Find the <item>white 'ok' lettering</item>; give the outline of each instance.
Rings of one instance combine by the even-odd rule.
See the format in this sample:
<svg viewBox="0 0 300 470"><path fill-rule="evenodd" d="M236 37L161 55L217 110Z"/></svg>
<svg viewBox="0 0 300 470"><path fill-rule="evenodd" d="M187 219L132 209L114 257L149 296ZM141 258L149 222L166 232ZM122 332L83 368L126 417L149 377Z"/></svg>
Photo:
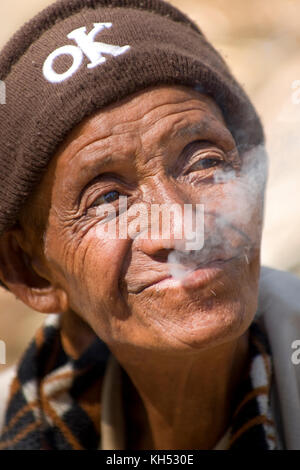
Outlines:
<svg viewBox="0 0 300 470"><path fill-rule="evenodd" d="M43 69L43 73L46 79L52 83L59 83L69 78L78 70L82 63L84 53L91 62L86 66L89 68L93 68L105 62L106 58L101 54L107 54L115 57L124 53L131 48L129 45L121 46L113 45L100 42L95 42L96 35L104 29L112 27L112 23L94 23L94 27L90 33L86 34L86 27L82 27L78 28L67 35L68 38L74 40L77 44L77 46L68 45L58 48L49 55L44 64ZM69 69L62 73L57 73L53 68L54 62L60 55L71 55L73 59L73 63Z"/></svg>

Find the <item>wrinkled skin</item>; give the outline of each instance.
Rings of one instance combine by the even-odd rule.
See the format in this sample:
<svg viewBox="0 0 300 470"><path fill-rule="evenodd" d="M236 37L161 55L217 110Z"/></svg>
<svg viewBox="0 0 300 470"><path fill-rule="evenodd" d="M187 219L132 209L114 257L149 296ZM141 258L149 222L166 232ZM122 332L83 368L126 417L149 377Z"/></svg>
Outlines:
<svg viewBox="0 0 300 470"><path fill-rule="evenodd" d="M216 183L213 178L215 171L226 165L239 171L243 163L220 110L212 99L189 88L161 86L141 92L86 119L71 132L52 160L44 177L22 214L19 225L1 240L2 265L11 245L24 251L26 264L16 267L16 273L3 271L1 277L20 299L41 312L60 312L65 326L64 340L71 353L79 355L93 337L92 330L107 343L134 383L128 401L133 416L139 416L141 427L140 438L132 437L135 448L212 448L230 421L230 400L247 360L247 330L256 311L258 283L263 194L259 195L247 221L234 221L235 227L225 226L222 235L230 241L230 247L223 250L219 246L207 251L206 262L222 259L219 271L200 286L178 286L164 287L155 281L169 274L167 255L177 246L173 238L154 240L139 237L123 239L99 238L96 230L101 221L96 208L105 203L104 195L117 190L115 206L118 194L128 196L128 206L140 203L204 203L206 212L205 236L209 245L219 213L231 188L238 184L238 180ZM37 218L41 219L40 226L46 228L43 240L33 222ZM198 415L200 393L203 409ZM246 258L244 252L246 240L249 245Z"/></svg>

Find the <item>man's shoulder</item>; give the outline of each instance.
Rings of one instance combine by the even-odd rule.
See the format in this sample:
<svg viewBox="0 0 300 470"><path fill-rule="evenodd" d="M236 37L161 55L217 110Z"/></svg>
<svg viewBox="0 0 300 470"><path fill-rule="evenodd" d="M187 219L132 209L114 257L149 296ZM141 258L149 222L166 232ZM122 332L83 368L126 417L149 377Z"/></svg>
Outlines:
<svg viewBox="0 0 300 470"><path fill-rule="evenodd" d="M290 273L263 267L261 271L257 317L265 329L271 347L274 376L273 388L277 397L274 407L274 414L279 416L282 440L285 448L291 450L300 448L300 364L294 359L295 351L295 345L299 344L300 336L300 281L298 277Z"/></svg>
<svg viewBox="0 0 300 470"><path fill-rule="evenodd" d="M259 313L263 313L273 311L274 316L276 311L279 314L281 310L280 318L283 320L287 315L290 316L300 317L300 278L288 272L262 266L261 270L259 288L259 296L258 309Z"/></svg>
<svg viewBox="0 0 300 470"><path fill-rule="evenodd" d="M291 273L265 267L262 267L260 276L258 305L256 317L264 327L268 336L275 355L279 354L290 358L292 345L295 340L300 340L300 279Z"/></svg>

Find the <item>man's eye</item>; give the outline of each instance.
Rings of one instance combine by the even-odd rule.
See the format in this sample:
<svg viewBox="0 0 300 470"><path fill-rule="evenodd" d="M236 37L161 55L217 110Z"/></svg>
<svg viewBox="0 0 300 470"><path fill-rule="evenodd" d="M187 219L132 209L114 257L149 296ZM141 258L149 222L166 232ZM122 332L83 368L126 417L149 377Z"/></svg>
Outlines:
<svg viewBox="0 0 300 470"><path fill-rule="evenodd" d="M118 191L113 190L100 196L95 200L91 206L92 207L93 207L104 204L108 204L113 202L119 198L120 194Z"/></svg>
<svg viewBox="0 0 300 470"><path fill-rule="evenodd" d="M203 158L191 166L190 171L194 171L199 170L206 169L218 166L222 163L222 160L215 158Z"/></svg>

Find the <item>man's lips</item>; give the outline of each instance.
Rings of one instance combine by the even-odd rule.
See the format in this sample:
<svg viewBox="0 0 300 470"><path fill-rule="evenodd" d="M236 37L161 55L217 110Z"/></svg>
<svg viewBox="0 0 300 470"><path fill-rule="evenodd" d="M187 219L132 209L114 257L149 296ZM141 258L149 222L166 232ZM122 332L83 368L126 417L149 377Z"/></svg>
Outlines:
<svg viewBox="0 0 300 470"><path fill-rule="evenodd" d="M234 259L234 257L224 260L218 259L198 266L192 269L186 269L186 273L183 278L177 279L169 274L163 274L150 282L140 287L130 291L129 293L138 294L148 289L161 290L180 287L187 289L192 289L204 287L211 282L223 272L226 264Z"/></svg>

